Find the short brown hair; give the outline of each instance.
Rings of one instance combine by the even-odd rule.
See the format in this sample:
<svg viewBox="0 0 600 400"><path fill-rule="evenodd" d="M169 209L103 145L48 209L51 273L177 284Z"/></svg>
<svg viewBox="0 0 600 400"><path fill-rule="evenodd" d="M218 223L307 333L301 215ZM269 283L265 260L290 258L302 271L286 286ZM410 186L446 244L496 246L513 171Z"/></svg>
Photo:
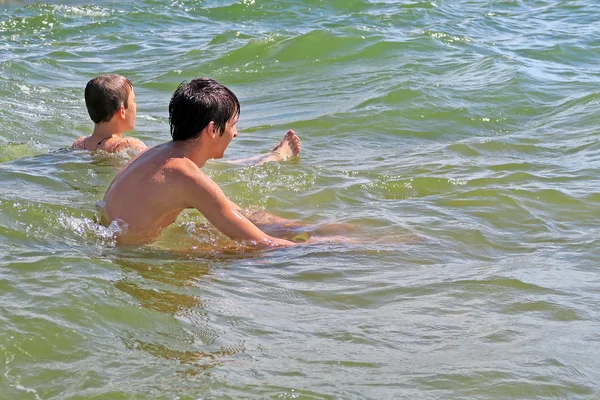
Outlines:
<svg viewBox="0 0 600 400"><path fill-rule="evenodd" d="M116 74L107 74L96 77L88 82L85 89L85 100L88 113L94 123L106 122L110 121L120 107L128 108L128 100L129 94L133 88L131 81L126 77Z"/></svg>

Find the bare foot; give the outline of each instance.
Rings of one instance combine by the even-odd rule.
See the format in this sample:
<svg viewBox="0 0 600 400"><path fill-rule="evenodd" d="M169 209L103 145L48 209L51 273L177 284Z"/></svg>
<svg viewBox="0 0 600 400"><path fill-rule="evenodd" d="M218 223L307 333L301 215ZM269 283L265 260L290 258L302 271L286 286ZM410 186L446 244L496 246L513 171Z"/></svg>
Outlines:
<svg viewBox="0 0 600 400"><path fill-rule="evenodd" d="M275 161L275 162L287 160L298 155L301 149L300 140L293 130L289 130L279 144L267 153L262 154L248 158L229 161L228 162L232 164L243 165L260 165L267 162Z"/></svg>
<svg viewBox="0 0 600 400"><path fill-rule="evenodd" d="M279 144L271 150L271 154L275 159L272 161L284 161L298 155L301 149L301 143L299 138L293 130L289 130Z"/></svg>

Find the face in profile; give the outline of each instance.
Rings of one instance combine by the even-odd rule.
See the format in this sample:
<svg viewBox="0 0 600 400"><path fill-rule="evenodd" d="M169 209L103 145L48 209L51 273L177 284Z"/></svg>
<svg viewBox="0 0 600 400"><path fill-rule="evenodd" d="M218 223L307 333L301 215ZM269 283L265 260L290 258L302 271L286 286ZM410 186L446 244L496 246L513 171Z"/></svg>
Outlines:
<svg viewBox="0 0 600 400"><path fill-rule="evenodd" d="M238 136L237 123L240 116L236 115L226 122L224 131L223 135L219 135L219 140L222 146L222 149L218 158L223 158L225 151L230 143L234 138Z"/></svg>
<svg viewBox="0 0 600 400"><path fill-rule="evenodd" d="M135 100L135 94L133 89L129 92L128 102L128 106L125 114L127 126L127 130L131 130L135 127L137 111L137 106Z"/></svg>

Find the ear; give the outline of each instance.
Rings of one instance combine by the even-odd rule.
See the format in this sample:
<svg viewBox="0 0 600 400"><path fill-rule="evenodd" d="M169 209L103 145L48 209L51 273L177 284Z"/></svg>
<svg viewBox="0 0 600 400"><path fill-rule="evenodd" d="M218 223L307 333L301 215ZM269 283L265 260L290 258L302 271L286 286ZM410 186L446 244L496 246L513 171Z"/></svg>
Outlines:
<svg viewBox="0 0 600 400"><path fill-rule="evenodd" d="M117 109L117 114L121 119L125 119L126 117L126 110L124 106L120 106L118 110Z"/></svg>
<svg viewBox="0 0 600 400"><path fill-rule="evenodd" d="M210 121L206 128L207 129L206 131L209 135L210 137L214 139L216 136L216 132L215 125L214 121Z"/></svg>

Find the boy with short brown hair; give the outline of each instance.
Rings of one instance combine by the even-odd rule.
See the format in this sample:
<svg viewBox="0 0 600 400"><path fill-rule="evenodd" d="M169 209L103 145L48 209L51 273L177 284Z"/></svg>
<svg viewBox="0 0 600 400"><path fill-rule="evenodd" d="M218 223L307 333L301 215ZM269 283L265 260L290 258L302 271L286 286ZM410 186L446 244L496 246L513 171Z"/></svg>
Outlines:
<svg viewBox="0 0 600 400"><path fill-rule="evenodd" d="M123 133L132 130L135 125L137 109L132 82L125 77L117 74L106 74L96 77L88 82L85 89L85 100L88 113L95 125L92 135L80 137L73 143L72 148L91 151L102 150L108 152L119 152L130 148L139 151L146 150L146 146L142 141L129 137L123 137Z"/></svg>

